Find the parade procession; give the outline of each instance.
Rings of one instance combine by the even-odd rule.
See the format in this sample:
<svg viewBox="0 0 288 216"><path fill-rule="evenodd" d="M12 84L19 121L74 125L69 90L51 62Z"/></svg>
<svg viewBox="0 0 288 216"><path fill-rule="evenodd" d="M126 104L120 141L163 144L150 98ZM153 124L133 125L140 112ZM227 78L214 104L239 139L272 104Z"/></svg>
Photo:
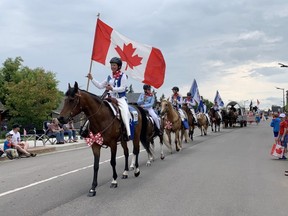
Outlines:
<svg viewBox="0 0 288 216"><path fill-rule="evenodd" d="M288 5L284 0L272 1L211 1L184 0L106 1L97 0L79 1L4 1L0 3L1 13L0 90L0 215L47 216L77 216L81 215L120 216L134 215L138 216L199 216L244 216L287 215L288 183L287 145L288 141L288 121L287 52L286 48Z"/></svg>

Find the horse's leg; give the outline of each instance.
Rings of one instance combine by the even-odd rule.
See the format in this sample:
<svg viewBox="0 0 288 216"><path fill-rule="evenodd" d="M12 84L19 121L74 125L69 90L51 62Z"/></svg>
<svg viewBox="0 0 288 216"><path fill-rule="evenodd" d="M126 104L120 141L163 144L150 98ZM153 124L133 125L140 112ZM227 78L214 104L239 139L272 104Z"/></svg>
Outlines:
<svg viewBox="0 0 288 216"><path fill-rule="evenodd" d="M148 159L146 163L146 166L151 166L151 163L154 159L154 149L155 147L154 142L151 142L150 149L151 153L147 153L148 157Z"/></svg>
<svg viewBox="0 0 288 216"><path fill-rule="evenodd" d="M161 160L164 160L165 157L163 149L163 135L161 136L159 136L160 142L160 149L161 155L160 156Z"/></svg>
<svg viewBox="0 0 288 216"><path fill-rule="evenodd" d="M129 150L127 146L127 142L122 140L121 142L121 146L122 146L125 160L124 171L122 175L122 179L127 179L128 177L128 173L129 171L128 166ZM130 168L131 167L133 163L133 159L134 155L133 155L131 164ZM117 149L117 144L116 147Z"/></svg>
<svg viewBox="0 0 288 216"><path fill-rule="evenodd" d="M168 143L167 147L169 148L171 155L172 153L172 142L171 135L171 131L170 130L166 132L168 139Z"/></svg>
<svg viewBox="0 0 288 216"><path fill-rule="evenodd" d="M135 133L135 136L133 142L133 153L135 156L135 165L134 176L137 177L140 175L140 172L138 160L140 148L140 134L138 137Z"/></svg>
<svg viewBox="0 0 288 216"><path fill-rule="evenodd" d="M130 169L133 170L134 170L135 166L135 162L136 158L134 154L133 153L132 158L130 166Z"/></svg>
<svg viewBox="0 0 288 216"><path fill-rule="evenodd" d="M96 145L95 143L92 147L92 149L94 156L94 163L93 172L94 170L93 179L92 186L90 190L89 191L88 196L91 197L95 196L96 195L96 191L95 188L96 188L98 184L98 179L97 181L98 177L99 164L100 156L100 146L94 146Z"/></svg>
<svg viewBox="0 0 288 216"><path fill-rule="evenodd" d="M117 146L117 142L115 141L110 147L111 151L111 155L110 164L112 166L113 174L113 179L111 183L110 188L116 188L118 186L117 179L118 176L116 170L116 160ZM125 166L126 169L126 166L128 170L128 166L126 163ZM127 162L128 164L128 159ZM126 146L127 148L127 145ZM126 159L125 160L126 162Z"/></svg>
<svg viewBox="0 0 288 216"><path fill-rule="evenodd" d="M175 141L176 151L180 151L181 147L180 146L180 138L179 131L178 129L175 133Z"/></svg>

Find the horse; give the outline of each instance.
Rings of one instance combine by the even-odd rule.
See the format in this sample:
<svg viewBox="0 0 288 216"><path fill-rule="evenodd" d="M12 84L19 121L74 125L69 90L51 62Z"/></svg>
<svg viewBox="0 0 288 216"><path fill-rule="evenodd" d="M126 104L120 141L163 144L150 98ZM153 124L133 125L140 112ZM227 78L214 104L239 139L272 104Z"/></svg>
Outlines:
<svg viewBox="0 0 288 216"><path fill-rule="evenodd" d="M123 129L125 127L119 117L118 112L115 115L111 107L111 106L98 96L80 89L76 81L73 88L68 84L68 89L65 95L64 105L60 113L59 120L62 123L67 123L72 118L78 114L83 112L89 121L89 126L88 128L89 136L86 141L90 141L91 148L94 156L94 172L92 185L87 195L91 197L96 195L96 188L98 184L98 175L100 155L100 151L102 146L110 147L111 155L110 163L112 167L113 175L113 179L109 188L115 188L118 186L117 181L116 162L117 142L121 141L125 157L125 167L122 176L123 179L128 178L128 162L129 150L127 146L127 142L123 137ZM138 158L140 147L140 139L146 151L150 152L149 147L145 134L145 131L142 130L142 117L141 113L137 107L134 107L138 115L138 122L134 125L133 152L135 156L135 164L136 168L133 175L137 178L140 174Z"/></svg>
<svg viewBox="0 0 288 216"><path fill-rule="evenodd" d="M229 117L226 109L223 109L221 110L222 120L224 124L224 127L227 128L229 123Z"/></svg>
<svg viewBox="0 0 288 216"><path fill-rule="evenodd" d="M209 112L209 116L211 120L211 127L213 132L215 130L216 133L218 128L218 132L220 132L221 118L218 112L212 107L213 108L210 108Z"/></svg>
<svg viewBox="0 0 288 216"><path fill-rule="evenodd" d="M150 148L150 151L147 151L148 159L146 163L146 166L151 166L151 163L154 159L155 158L154 153L154 139L157 137L159 137L160 141L160 157L163 161L165 157L163 149L163 133L160 133L160 132L152 118L146 110L139 106L139 111L140 111L142 116L143 116L142 120L143 130L146 135L146 139L149 144ZM135 168L135 164L134 161L135 157L133 156L130 168L133 169Z"/></svg>
<svg viewBox="0 0 288 216"><path fill-rule="evenodd" d="M228 113L229 123L230 128L231 127L235 127L238 116L238 113L233 111L232 109L229 109Z"/></svg>
<svg viewBox="0 0 288 216"><path fill-rule="evenodd" d="M193 140L193 136L195 127L195 120L193 115L190 109L185 102L183 105L182 103L182 107L183 111L185 111L187 115L189 128L188 135L191 140ZM187 140L186 141L187 143Z"/></svg>
<svg viewBox="0 0 288 216"><path fill-rule="evenodd" d="M162 117L162 126L164 130L168 137L169 146L167 147L170 149L170 153L172 153L172 146L171 141L172 143L171 137L171 133L175 133L175 140L174 140L176 148L176 151L180 151L182 147L182 140L180 140L180 130L183 135L185 131L185 130L182 124L182 122L179 114L176 109L174 109L171 103L167 100L162 100L161 105L161 109L160 113ZM167 140L164 139L164 142L167 146Z"/></svg>
<svg viewBox="0 0 288 216"><path fill-rule="evenodd" d="M209 124L208 120L205 114L203 113L199 113L197 114L198 128L199 128L201 132L201 136L202 136L204 135L202 134L207 135L207 132Z"/></svg>

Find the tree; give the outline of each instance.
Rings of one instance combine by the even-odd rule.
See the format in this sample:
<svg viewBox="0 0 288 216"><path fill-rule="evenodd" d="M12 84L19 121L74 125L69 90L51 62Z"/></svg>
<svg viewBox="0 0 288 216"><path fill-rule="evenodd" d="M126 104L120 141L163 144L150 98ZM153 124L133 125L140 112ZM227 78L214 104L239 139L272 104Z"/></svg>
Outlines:
<svg viewBox="0 0 288 216"><path fill-rule="evenodd" d="M51 72L47 72L41 68L31 69L27 67L23 67L21 64L22 60L19 56L14 60L8 59L4 62L4 66L0 71L1 82L0 91L5 90L4 94L0 95L5 105L5 108L9 110L10 124L12 124L16 122L24 126L32 126L38 128L42 127L43 122L51 113L51 111L57 108L63 95L57 88L58 81L55 78L55 74Z"/></svg>

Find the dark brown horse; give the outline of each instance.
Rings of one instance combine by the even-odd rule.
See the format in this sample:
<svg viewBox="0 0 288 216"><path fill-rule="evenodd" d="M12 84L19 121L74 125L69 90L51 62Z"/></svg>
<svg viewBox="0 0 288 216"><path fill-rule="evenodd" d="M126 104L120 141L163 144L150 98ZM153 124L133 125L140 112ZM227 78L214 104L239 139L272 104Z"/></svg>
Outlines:
<svg viewBox="0 0 288 216"><path fill-rule="evenodd" d="M143 130L147 132L145 132L146 136L146 139L149 144L150 148L150 150L151 151L147 152L148 156L148 159L146 163L146 166L151 166L151 162L154 161L155 156L154 153L154 139L157 137L159 137L160 141L160 158L163 160L165 157L163 149L163 133L160 133L160 132L152 118L147 111L146 112L143 108L139 107L139 111L140 111L143 117L142 120ZM134 158L136 157L133 157L132 160L130 167L130 168L134 169L135 164L134 163ZM160 130L163 131L163 128Z"/></svg>
<svg viewBox="0 0 288 216"><path fill-rule="evenodd" d="M128 160L129 152L126 141L121 137L123 125L120 119L113 112L108 103L104 102L100 97L78 88L78 84L76 81L73 88L68 84L68 89L65 95L64 107L60 113L59 119L61 123L66 123L70 119L83 111L89 121L89 133L92 134L92 144L91 148L94 155L94 172L92 186L87 196L95 196L97 184L100 155L100 150L102 145L110 147L111 155L110 163L113 171L113 178L110 188L117 188L116 156L117 148L117 142L120 141L124 151L125 159L125 166L122 178L128 178ZM134 172L135 177L139 176L140 172L139 168L138 159L140 144L140 139L147 152L151 151L146 140L145 132L142 128L142 117L141 113L137 107L134 107L138 114L138 123L134 125L133 153L135 156L135 166L136 168ZM101 143L101 139L103 139L103 143Z"/></svg>
<svg viewBox="0 0 288 216"><path fill-rule="evenodd" d="M213 106L212 109L211 107L209 111L209 115L211 122L211 127L212 131L218 132L216 131L220 132L221 118L218 112L214 110Z"/></svg>
<svg viewBox="0 0 288 216"><path fill-rule="evenodd" d="M189 128L189 130L188 135L191 140L193 140L193 136L195 127L195 120L193 115L190 109L185 102L182 106L182 109L186 112L188 120ZM186 141L187 143L187 140Z"/></svg>
<svg viewBox="0 0 288 216"><path fill-rule="evenodd" d="M182 147L182 141L180 138L180 130L182 135L183 134L185 133L184 125L183 127L182 122L179 114L176 109L174 109L172 105L169 101L165 100L162 100L161 105L162 127L163 125L164 130L168 137L168 138L170 153L172 153L172 142L171 133L175 133L175 141L176 151L180 151ZM167 146L167 140L165 140L165 135L164 137L164 142Z"/></svg>

